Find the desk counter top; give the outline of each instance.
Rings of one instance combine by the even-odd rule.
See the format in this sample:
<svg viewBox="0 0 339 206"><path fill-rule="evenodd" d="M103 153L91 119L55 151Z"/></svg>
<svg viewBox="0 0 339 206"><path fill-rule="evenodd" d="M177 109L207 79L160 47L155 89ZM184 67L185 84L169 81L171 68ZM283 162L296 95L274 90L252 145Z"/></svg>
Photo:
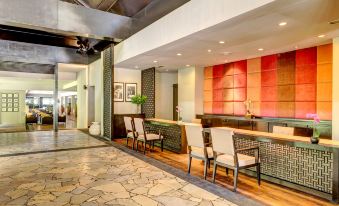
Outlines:
<svg viewBox="0 0 339 206"><path fill-rule="evenodd" d="M225 127L218 127L221 128L233 129L235 134L239 134L251 136L262 137L270 139L278 140L283 141L294 142L298 142L307 144L311 144L310 139L309 137L296 136L279 134L264 132L248 130L241 129L237 129ZM339 141L336 140L320 139L318 145L326 147L339 148ZM204 129L208 132L209 130L209 128Z"/></svg>

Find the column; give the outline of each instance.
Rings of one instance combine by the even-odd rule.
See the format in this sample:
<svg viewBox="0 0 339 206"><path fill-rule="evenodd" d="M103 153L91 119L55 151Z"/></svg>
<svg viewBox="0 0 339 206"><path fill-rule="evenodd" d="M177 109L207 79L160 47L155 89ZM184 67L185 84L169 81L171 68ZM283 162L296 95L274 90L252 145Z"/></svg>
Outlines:
<svg viewBox="0 0 339 206"><path fill-rule="evenodd" d="M332 94L332 139L335 140L339 140L339 91L339 81L335 78L339 77L339 37L337 37L333 39L333 70L332 81L333 85Z"/></svg>
<svg viewBox="0 0 339 206"><path fill-rule="evenodd" d="M58 101L58 65L55 65L54 68L54 89L53 96L54 100L53 111L53 130L54 132L58 132L58 118L59 114Z"/></svg>
<svg viewBox="0 0 339 206"><path fill-rule="evenodd" d="M104 130L103 132L105 138L110 139L113 137L114 133L114 79L114 45L112 44L110 48L106 49L103 53L103 64L104 68L103 73L103 84L104 100L103 111L104 109L103 118L103 122L102 122Z"/></svg>

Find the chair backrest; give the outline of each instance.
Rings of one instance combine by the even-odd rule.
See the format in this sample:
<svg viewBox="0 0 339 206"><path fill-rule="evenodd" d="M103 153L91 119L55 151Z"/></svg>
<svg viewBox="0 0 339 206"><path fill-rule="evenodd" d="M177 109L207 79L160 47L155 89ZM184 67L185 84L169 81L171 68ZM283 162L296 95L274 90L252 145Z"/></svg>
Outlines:
<svg viewBox="0 0 339 206"><path fill-rule="evenodd" d="M188 146L192 146L196 147L203 148L205 147L203 135L203 129L201 125L199 124L185 124L185 128L187 140Z"/></svg>
<svg viewBox="0 0 339 206"><path fill-rule="evenodd" d="M124 117L124 121L126 130L129 131L133 131L133 126L132 123L133 125L132 121L133 121L131 117L125 116Z"/></svg>
<svg viewBox="0 0 339 206"><path fill-rule="evenodd" d="M278 134L290 135L294 135L294 128L292 127L287 127L277 126L273 126L273 133Z"/></svg>
<svg viewBox="0 0 339 206"><path fill-rule="evenodd" d="M139 135L144 135L145 131L144 133L145 130L144 129L144 119L140 118L134 118L134 122L135 130Z"/></svg>
<svg viewBox="0 0 339 206"><path fill-rule="evenodd" d="M233 137L234 133L232 129L220 128L211 128L211 132L212 142L213 151L219 153L231 155L235 155L234 141Z"/></svg>
<svg viewBox="0 0 339 206"><path fill-rule="evenodd" d="M201 119L192 119L192 123L201 124Z"/></svg>

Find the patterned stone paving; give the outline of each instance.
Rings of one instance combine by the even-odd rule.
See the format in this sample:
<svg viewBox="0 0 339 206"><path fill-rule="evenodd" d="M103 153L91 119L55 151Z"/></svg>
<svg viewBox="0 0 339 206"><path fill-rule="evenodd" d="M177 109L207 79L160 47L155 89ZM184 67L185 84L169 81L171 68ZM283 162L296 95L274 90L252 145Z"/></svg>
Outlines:
<svg viewBox="0 0 339 206"><path fill-rule="evenodd" d="M92 137L89 135L78 130L60 130L56 136L52 131L29 132L7 133L0 133L0 155L4 155L21 153L34 152L64 149L84 147L103 146L107 145L105 143Z"/></svg>
<svg viewBox="0 0 339 206"><path fill-rule="evenodd" d="M78 150L33 154L18 156L0 157L0 205L44 205L48 206L61 205L76 205L89 206L96 205L161 206L179 206L183 205L196 206L211 206L234 205L234 204L224 199L153 166L114 147L103 147Z"/></svg>

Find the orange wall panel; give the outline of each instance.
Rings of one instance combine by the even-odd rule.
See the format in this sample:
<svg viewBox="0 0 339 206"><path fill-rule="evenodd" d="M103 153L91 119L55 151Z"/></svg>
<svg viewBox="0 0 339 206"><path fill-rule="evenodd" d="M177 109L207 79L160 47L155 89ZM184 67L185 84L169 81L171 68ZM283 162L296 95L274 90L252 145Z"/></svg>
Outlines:
<svg viewBox="0 0 339 206"><path fill-rule="evenodd" d="M318 114L320 119L323 120L331 120L332 118L332 102L317 102L317 114Z"/></svg>
<svg viewBox="0 0 339 206"><path fill-rule="evenodd" d="M205 79L204 82L204 90L213 90L213 79Z"/></svg>
<svg viewBox="0 0 339 206"><path fill-rule="evenodd" d="M213 113L212 106L212 102L204 102L204 113L211 114Z"/></svg>
<svg viewBox="0 0 339 206"><path fill-rule="evenodd" d="M332 83L318 83L317 86L317 99L318 103L320 101L332 101Z"/></svg>
<svg viewBox="0 0 339 206"><path fill-rule="evenodd" d="M204 75L205 79L209 78L213 78L213 67L206 67L204 70Z"/></svg>
<svg viewBox="0 0 339 206"><path fill-rule="evenodd" d="M325 44L327 45L322 45L317 47L317 63L319 64L328 63L332 63L333 53L333 45L331 44Z"/></svg>
<svg viewBox="0 0 339 206"><path fill-rule="evenodd" d="M259 56L258 58L248 59L247 62L247 73L249 73L260 72L261 70L261 59Z"/></svg>
<svg viewBox="0 0 339 206"><path fill-rule="evenodd" d="M247 99L253 101L260 101L261 99L261 87L250 87L252 88L247 88Z"/></svg>
<svg viewBox="0 0 339 206"><path fill-rule="evenodd" d="M328 63L324 64L318 64L317 67L317 83L321 83L332 82L332 65L331 63Z"/></svg>
<svg viewBox="0 0 339 206"><path fill-rule="evenodd" d="M233 104L235 103L231 102L224 102L224 109L223 107L224 111L224 114L231 115L235 114L234 113L234 108Z"/></svg>

